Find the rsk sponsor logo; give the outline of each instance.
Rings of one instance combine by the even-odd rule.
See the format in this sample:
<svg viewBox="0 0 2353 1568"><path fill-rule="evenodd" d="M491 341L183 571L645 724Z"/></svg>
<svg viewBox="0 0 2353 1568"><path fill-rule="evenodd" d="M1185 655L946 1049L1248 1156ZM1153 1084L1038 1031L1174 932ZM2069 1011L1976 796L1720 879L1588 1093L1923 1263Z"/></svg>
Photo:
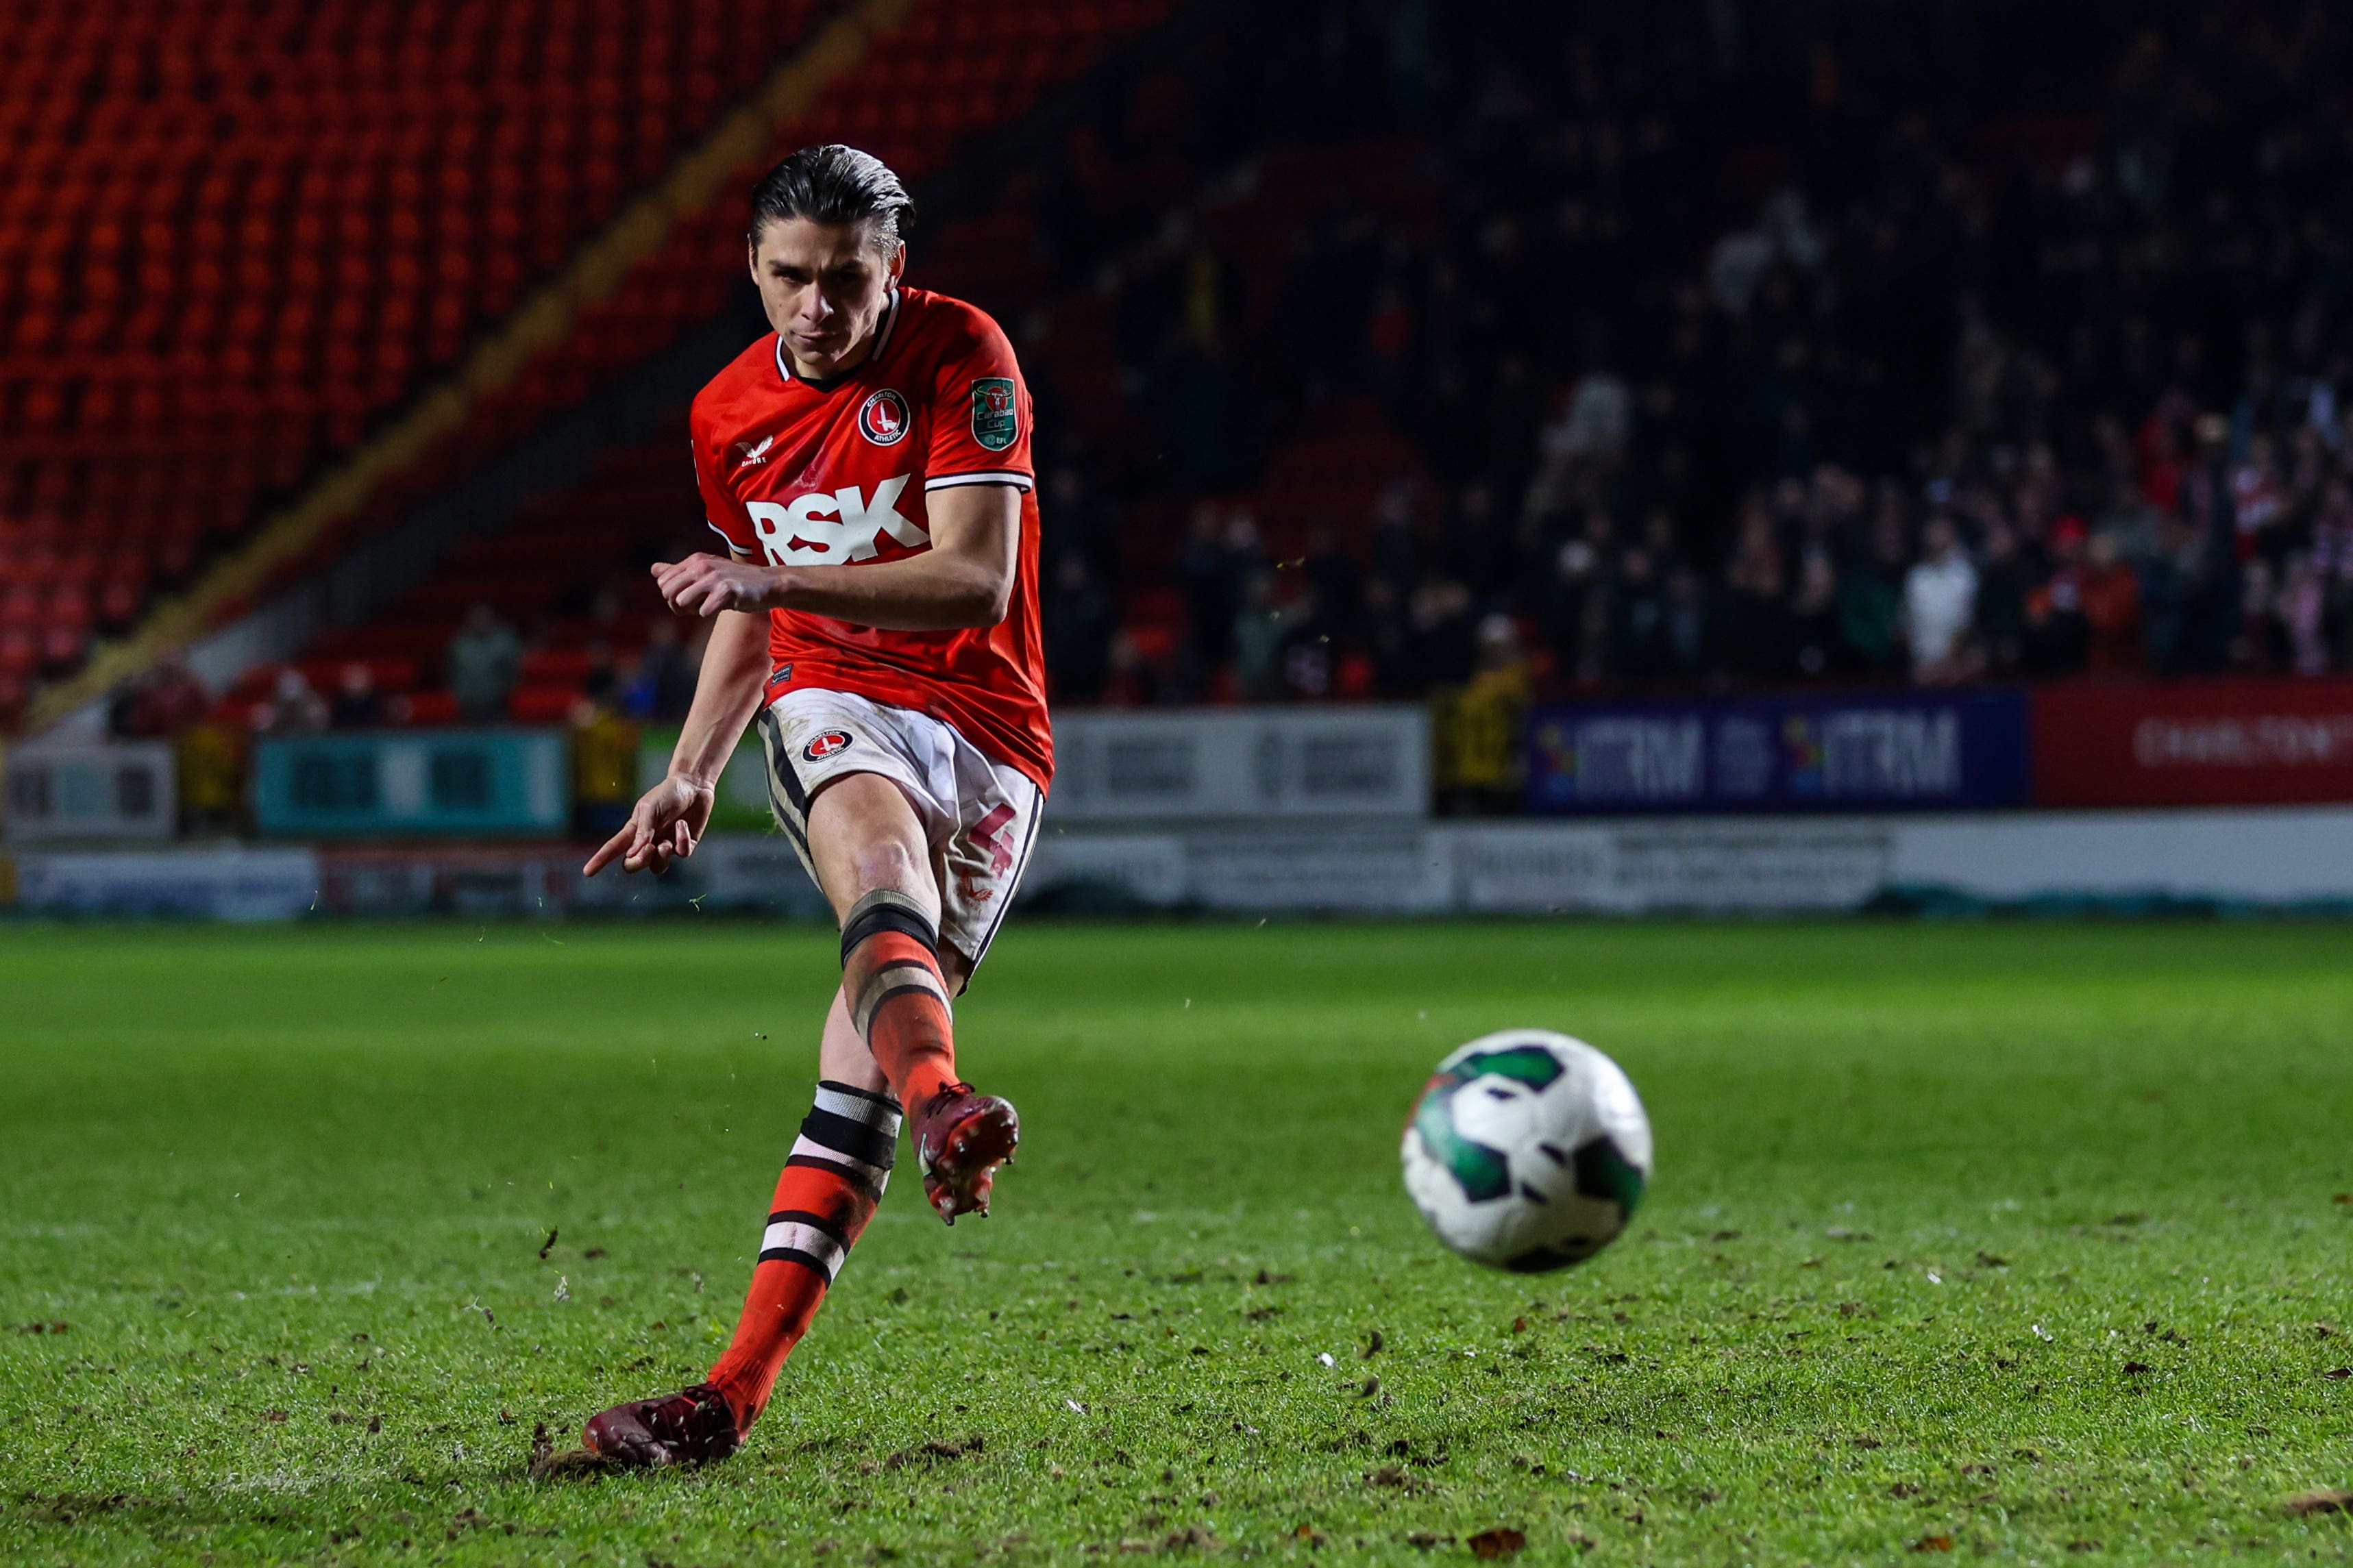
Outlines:
<svg viewBox="0 0 2353 1568"><path fill-rule="evenodd" d="M774 564L828 564L869 560L879 552L879 539L884 535L910 549L930 543L924 528L899 513L894 507L912 478L902 475L880 482L870 500L859 486L801 495L786 503L758 500L745 504L768 561Z"/></svg>

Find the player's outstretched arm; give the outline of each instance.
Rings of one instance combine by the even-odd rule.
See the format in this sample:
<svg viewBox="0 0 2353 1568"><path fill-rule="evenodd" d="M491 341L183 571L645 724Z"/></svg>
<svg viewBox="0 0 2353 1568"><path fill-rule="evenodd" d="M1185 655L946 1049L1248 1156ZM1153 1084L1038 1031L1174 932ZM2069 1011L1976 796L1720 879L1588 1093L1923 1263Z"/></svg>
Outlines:
<svg viewBox="0 0 2353 1568"><path fill-rule="evenodd" d="M691 855L711 816L717 780L757 705L766 668L768 618L765 614L731 613L721 615L706 647L694 698L666 776L640 799L628 822L587 859L583 875L592 876L618 858L625 871L666 871L671 860Z"/></svg>
<svg viewBox="0 0 2353 1568"><path fill-rule="evenodd" d="M661 592L674 611L708 616L725 610L787 609L828 616L857 625L904 631L952 630L993 626L1006 617L1011 602L1020 546L1021 492L1007 485L971 485L944 489L928 497L931 549L891 561L851 565L764 566L702 554L652 568Z"/></svg>

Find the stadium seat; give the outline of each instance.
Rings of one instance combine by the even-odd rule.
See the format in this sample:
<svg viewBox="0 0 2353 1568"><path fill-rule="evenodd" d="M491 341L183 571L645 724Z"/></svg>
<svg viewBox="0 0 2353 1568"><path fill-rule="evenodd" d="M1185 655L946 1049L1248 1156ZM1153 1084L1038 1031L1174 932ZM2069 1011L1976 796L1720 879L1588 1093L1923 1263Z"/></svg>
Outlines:
<svg viewBox="0 0 2353 1568"><path fill-rule="evenodd" d="M0 623L29 628L47 675L69 670L93 625L127 628L156 586L180 584L255 524L264 495L291 491L374 430L559 267L830 14L816 0L656 1L611 15L552 0L447 0L433 25L393 37L277 9L137 6L134 28L114 12L33 5L0 11L0 131L13 145L13 183L0 208L0 333L13 349L0 373L0 529L24 519L136 550L143 572L79 571L79 592L27 600L5 597L28 579L0 552ZM1010 0L981 17L938 0L919 0L891 42L833 82L771 153L822 133L863 141L916 182L944 165L966 136L1025 112L1052 85L1084 69L1111 38L1166 16L1174 0L1074 10L1049 0ZM687 215L665 249L640 262L571 337L528 366L417 474L449 476L724 307L737 285L740 216L718 209ZM970 262L1020 290L1025 216L991 217L971 235ZM468 593L450 587L398 651L431 661ZM324 549L286 563L260 591L328 559ZM550 605L525 594L505 608L535 620Z"/></svg>
<svg viewBox="0 0 2353 1568"><path fill-rule="evenodd" d="M511 696L508 706L509 716L514 722L522 724L546 724L565 721L584 695L575 684L521 685Z"/></svg>

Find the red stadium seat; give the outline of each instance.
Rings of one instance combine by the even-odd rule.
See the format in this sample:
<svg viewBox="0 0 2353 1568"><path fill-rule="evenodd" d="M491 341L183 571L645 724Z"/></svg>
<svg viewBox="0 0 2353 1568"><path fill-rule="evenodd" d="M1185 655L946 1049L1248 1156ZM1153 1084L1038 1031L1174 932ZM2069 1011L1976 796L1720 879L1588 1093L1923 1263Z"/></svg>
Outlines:
<svg viewBox="0 0 2353 1568"><path fill-rule="evenodd" d="M415 693L408 698L407 723L419 727L434 727L452 725L459 722L461 717L455 696L445 690L427 690Z"/></svg>
<svg viewBox="0 0 2353 1568"><path fill-rule="evenodd" d="M149 5L59 26L49 6L0 8L0 58L18 90L0 95L0 143L11 148L11 180L0 198L0 334L13 353L0 385L0 520L16 500L63 524L68 537L135 551L153 578L176 584L254 525L264 491L297 489L340 447L359 443L567 259L830 14L818 0L653 0L613 13L444 0L430 25L379 35L338 6L298 26L276 9ZM939 0L919 0L897 37L836 81L781 143L803 139L808 123L871 141L913 179L940 167L961 132L1022 113L1050 80L1076 73L1099 48L1105 24L1047 0L1011 0L981 17ZM666 249L638 264L572 339L530 364L448 445L461 457L511 439L723 307L735 285L738 216L724 203L682 220ZM118 628L146 604L146 581L106 567L77 573L91 591L47 601L13 624L55 627L42 653L77 647L92 616ZM1112 13L1129 29L1166 15L1174 0L1138 0ZM553 595L513 600L509 614L536 616ZM468 595L445 588L430 598L461 610ZM612 538L648 537L632 518ZM419 471L456 471L446 453Z"/></svg>
<svg viewBox="0 0 2353 1568"><path fill-rule="evenodd" d="M509 717L517 723L540 724L561 722L567 719L583 696L580 689L573 684L520 686L511 696L508 706Z"/></svg>

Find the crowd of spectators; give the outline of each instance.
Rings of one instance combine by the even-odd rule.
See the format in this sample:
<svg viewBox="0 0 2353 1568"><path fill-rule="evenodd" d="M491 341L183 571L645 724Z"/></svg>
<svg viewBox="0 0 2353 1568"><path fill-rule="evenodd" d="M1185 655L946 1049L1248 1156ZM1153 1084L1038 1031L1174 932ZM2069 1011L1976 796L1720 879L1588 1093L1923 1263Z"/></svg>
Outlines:
<svg viewBox="0 0 2353 1568"><path fill-rule="evenodd" d="M1081 702L1418 694L1466 681L1487 648L1514 642L1541 688L2267 671L2307 675L2353 668L2353 15L2317 0L2186 0L2161 5L1866 7L1461 7L1441 28L1427 5L1332 3L1271 26L1268 69L1306 109L1241 82L1196 87L1197 107L1227 142L1355 132L1418 146L1398 174L1436 183L1439 221L1399 226L1335 193L1248 243L1289 247L1274 328L1237 342L1219 323L1251 319L1240 257L1178 232L1175 261L1115 278L1127 383L1167 418L1165 461L1128 489L1190 499L1190 530L1172 569L1187 616L1174 647L1154 646L1110 588L1165 577L1159 563L1108 560L1085 529L1050 566L1045 603L1058 690ZM1371 515L1321 518L1306 550L1277 559L1263 540L1303 520L1252 515L1251 461L1335 398L1370 391L1423 470L1384 489ZM1088 246L1071 268L1102 261L1101 233L1065 220Z"/></svg>
<svg viewBox="0 0 2353 1568"><path fill-rule="evenodd" d="M1792 7L1687 0L1632 11L1581 0L1535 9L1500 0L1317 0L1271 12L1209 0L1136 92L1113 80L1061 139L1003 160L990 202L1027 201L1059 295L1105 291L1121 387L1151 426L1145 458L1087 445L1068 394L1009 312L1036 389L1047 530L1040 595L1055 700L1068 706L1885 681L2353 669L2353 15L2317 0ZM1258 495L1271 456L1366 402L1412 456L1362 501L1278 515ZM1221 227L1198 217L1282 147L1355 142L1379 150L1419 205L1342 184L1301 194L1272 224ZM579 685L582 721L674 722L691 696L694 654L659 616L649 637L595 642ZM402 722L407 700L358 661L334 671L286 669L250 719L264 732ZM432 671L470 722L505 719L536 637L482 607L470 613ZM149 733L189 703L185 670L163 671L118 703L117 728Z"/></svg>

